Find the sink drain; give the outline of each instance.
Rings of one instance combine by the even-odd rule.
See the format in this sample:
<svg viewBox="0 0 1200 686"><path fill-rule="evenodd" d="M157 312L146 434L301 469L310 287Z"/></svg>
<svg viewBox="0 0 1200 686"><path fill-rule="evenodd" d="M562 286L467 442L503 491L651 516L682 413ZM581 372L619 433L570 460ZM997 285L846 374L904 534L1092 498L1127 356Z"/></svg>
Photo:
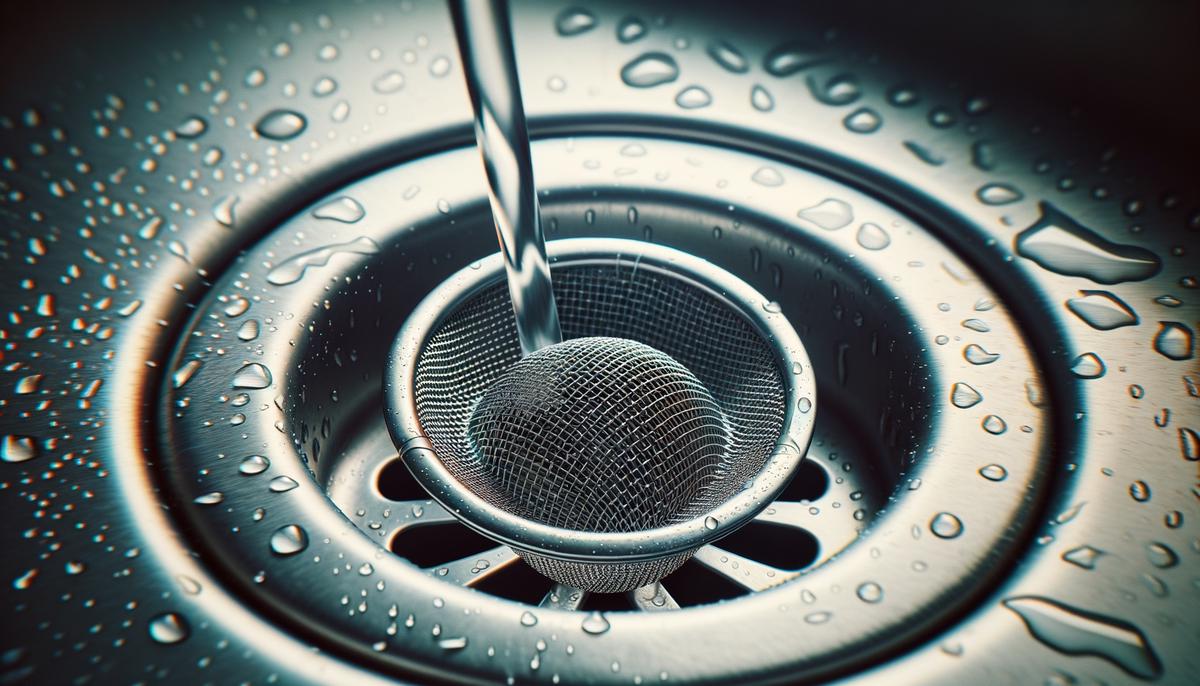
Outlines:
<svg viewBox="0 0 1200 686"><path fill-rule="evenodd" d="M445 277L496 251L445 11L433 3L319 8L302 5L199 8L186 26L142 31L136 55L88 46L88 63L0 95L0 288L5 304L0 456L5 625L0 680L357 683L408 681L645 683L847 681L857 683L1187 682L1194 673L1197 419L1195 191L1173 191L1155 151L1099 144L1085 122L924 75L846 29L826 33L708 7L657 18L634 6L518 6L515 23L549 240L610 237L677 249L733 273L767 297L806 342L821 399L807 461L786 490L747 526L708 545L661 583L623 594L589 594L550 583L507 551L461 525L409 478L383 426L381 386L388 346L410 310Z"/></svg>

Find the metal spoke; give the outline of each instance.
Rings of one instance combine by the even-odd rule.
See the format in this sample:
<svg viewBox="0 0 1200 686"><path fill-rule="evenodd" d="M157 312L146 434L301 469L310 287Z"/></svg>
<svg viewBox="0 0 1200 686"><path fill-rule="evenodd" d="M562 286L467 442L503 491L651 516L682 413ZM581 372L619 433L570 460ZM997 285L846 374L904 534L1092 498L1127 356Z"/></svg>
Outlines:
<svg viewBox="0 0 1200 686"><path fill-rule="evenodd" d="M799 572L781 570L738 555L709 544L697 551L693 559L710 570L751 591L761 591L800 576Z"/></svg>
<svg viewBox="0 0 1200 686"><path fill-rule="evenodd" d="M628 596L638 610L654 612L659 611L679 609L679 605L663 586L660 581L629 591Z"/></svg>
<svg viewBox="0 0 1200 686"><path fill-rule="evenodd" d="M839 551L858 538L862 524L854 519L851 513L825 508L815 515L811 513L812 504L805 502L776 501L756 517L754 521L793 528L804 529L814 536L823 551Z"/></svg>
<svg viewBox="0 0 1200 686"><path fill-rule="evenodd" d="M556 583L538 605L542 607L569 610L577 610L582 604L587 595L586 591Z"/></svg>
<svg viewBox="0 0 1200 686"><path fill-rule="evenodd" d="M451 583L469 587L515 563L520 558L507 546L498 546L492 549L440 565L424 569L427 573Z"/></svg>

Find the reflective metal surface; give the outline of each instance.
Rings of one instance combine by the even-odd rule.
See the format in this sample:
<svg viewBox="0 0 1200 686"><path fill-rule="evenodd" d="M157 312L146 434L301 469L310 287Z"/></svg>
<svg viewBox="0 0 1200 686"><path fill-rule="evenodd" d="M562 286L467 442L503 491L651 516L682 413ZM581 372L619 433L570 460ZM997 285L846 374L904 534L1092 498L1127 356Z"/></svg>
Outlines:
<svg viewBox="0 0 1200 686"><path fill-rule="evenodd" d="M1197 424L1195 174L1170 166L1170 151L1112 140L1067 106L1023 101L937 70L917 70L893 44L874 46L851 24L811 28L718 6L659 13L631 5L518 4L513 23L549 237L612 236L663 244L712 261L778 302L810 352L821 398L810 461L819 466L738 534L700 551L678 577L618 599L583 595L527 575L503 549L472 550L459 559L422 559L436 545L411 536L461 526L423 494L391 480L394 453L380 419L383 358L406 313L448 275L495 250L447 13L439 4L208 7L159 26L131 23L140 40L97 39L70 65L4 90L0 121L5 390L0 404L4 679L11 682L544 682L788 682L835 679L863 683L1190 683L1195 677Z"/></svg>

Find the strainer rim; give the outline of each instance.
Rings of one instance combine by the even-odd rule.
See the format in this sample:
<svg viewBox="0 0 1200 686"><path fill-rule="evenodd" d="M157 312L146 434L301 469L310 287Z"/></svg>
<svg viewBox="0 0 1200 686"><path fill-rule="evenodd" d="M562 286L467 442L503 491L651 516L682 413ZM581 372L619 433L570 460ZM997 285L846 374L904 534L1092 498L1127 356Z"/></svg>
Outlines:
<svg viewBox="0 0 1200 686"><path fill-rule="evenodd" d="M565 238L546 243L551 265L560 267L612 262L627 256L641 269L651 269L686 283L715 298L742 317L774 352L785 395L785 412L778 441L750 485L709 511L676 523L635 532L591 532L548 525L512 514L480 498L451 474L421 430L415 394L415 373L424 345L461 303L504 280L504 265L499 252L467 266L434 288L409 315L392 345L384 378L385 418L403 463L429 495L466 525L485 536L514 548L563 560L586 562L629 562L653 560L699 548L749 522L781 494L803 458L812 436L816 404L815 379L807 352L788 319L752 286L708 261L673 248L642 241L614 238ZM799 398L808 398L813 407L803 414L796 409Z"/></svg>

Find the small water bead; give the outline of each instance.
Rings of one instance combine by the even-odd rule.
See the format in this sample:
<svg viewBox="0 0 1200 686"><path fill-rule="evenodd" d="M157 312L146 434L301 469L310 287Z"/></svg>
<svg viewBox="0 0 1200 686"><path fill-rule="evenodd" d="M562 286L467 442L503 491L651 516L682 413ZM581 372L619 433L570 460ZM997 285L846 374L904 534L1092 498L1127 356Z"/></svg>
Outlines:
<svg viewBox="0 0 1200 686"><path fill-rule="evenodd" d="M874 582L866 582L857 587L856 594L861 601L872 604L881 602L883 598L883 590L881 586Z"/></svg>
<svg viewBox="0 0 1200 686"><path fill-rule="evenodd" d="M212 207L212 216L220 225L230 228L234 226L235 222L235 210L237 205L240 201L240 197L236 195L230 195L222 198Z"/></svg>
<svg viewBox="0 0 1200 686"><path fill-rule="evenodd" d="M882 250L888 247L891 242L890 236L885 229L876 224L867 222L861 225L856 235L856 240L859 245L865 249L875 251Z"/></svg>
<svg viewBox="0 0 1200 686"><path fill-rule="evenodd" d="M438 640L437 645L442 649L446 651L455 651L465 649L468 645L468 638L464 636L465 637L449 637Z"/></svg>
<svg viewBox="0 0 1200 686"><path fill-rule="evenodd" d="M953 514L946 512L941 512L934 516L930 523L930 529L933 534L939 538L946 539L952 539L956 538L962 534L964 527L960 519Z"/></svg>
<svg viewBox="0 0 1200 686"><path fill-rule="evenodd" d="M296 524L289 524L279 528L271 535L269 543L272 552L280 556L291 556L299 553L307 548L309 542L307 532L300 526Z"/></svg>
<svg viewBox="0 0 1200 686"><path fill-rule="evenodd" d="M1083 569L1090 570L1094 569L1098 560L1104 553L1104 552L1089 545L1083 545L1064 552L1061 559Z"/></svg>
<svg viewBox="0 0 1200 686"><path fill-rule="evenodd" d="M883 123L882 118L877 111L870 108L863 107L856 110L845 117L842 124L851 132L862 134L867 134L872 133L880 129Z"/></svg>
<svg viewBox="0 0 1200 686"><path fill-rule="evenodd" d="M166 612L155 616L149 621L147 628L149 635L155 642L163 644L177 644L187 639L190 634L190 625L184 616L175 612Z"/></svg>
<svg viewBox="0 0 1200 686"><path fill-rule="evenodd" d="M252 341L257 338L260 332L260 326L258 321L254 319L246 319L239 328L236 335L241 340L247 342Z"/></svg>
<svg viewBox="0 0 1200 686"><path fill-rule="evenodd" d="M347 196L341 196L320 205L312 211L312 215L319 219L330 220L349 224L359 222L365 215L365 210L359 202Z"/></svg>
<svg viewBox="0 0 1200 686"><path fill-rule="evenodd" d="M228 317L235 318L245 313L250 308L250 303L247 299L240 297L233 297L223 310L224 314Z"/></svg>
<svg viewBox="0 0 1200 686"><path fill-rule="evenodd" d="M192 116L183 121L174 131L177 136L184 139L194 139L199 137L207 131L208 126L206 121L202 118L198 116Z"/></svg>
<svg viewBox="0 0 1200 686"><path fill-rule="evenodd" d="M983 203L987 205L996 206L1009 204L1017 202L1024 198L1024 194L1016 188L1008 184L998 183L989 183L979 188L976 192L976 197Z"/></svg>
<svg viewBox="0 0 1200 686"><path fill-rule="evenodd" d="M558 14L555 20L555 27L558 34L564 37L576 36L591 30L596 26L597 20L594 14L585 9L577 7L569 7Z"/></svg>
<svg viewBox="0 0 1200 686"><path fill-rule="evenodd" d="M838 199L827 198L816 205L799 211L798 216L814 223L825 230L835 230L845 227L853 221L853 212L851 206L847 203Z"/></svg>
<svg viewBox="0 0 1200 686"><path fill-rule="evenodd" d="M856 78L849 74L839 74L829 78L822 84L813 76L807 77L806 83L813 97L823 104L838 106L849 104L857 100L862 95Z"/></svg>
<svg viewBox="0 0 1200 686"><path fill-rule="evenodd" d="M707 51L708 55L720 66L733 73L741 74L749 71L749 63L745 57L736 47L725 41L717 41L709 44Z"/></svg>
<svg viewBox="0 0 1200 686"><path fill-rule="evenodd" d="M219 504L224 501L224 494L219 491L208 492L193 499L193 503L204 506L210 506Z"/></svg>
<svg viewBox="0 0 1200 686"><path fill-rule="evenodd" d="M1177 510L1173 510L1164 516L1164 525L1170 529L1177 529L1181 527L1183 523L1183 513Z"/></svg>
<svg viewBox="0 0 1200 686"><path fill-rule="evenodd" d="M1139 480L1132 483L1129 488L1130 495L1136 502L1148 502L1151 498L1151 489L1145 481Z"/></svg>
<svg viewBox="0 0 1200 686"><path fill-rule="evenodd" d="M242 82L249 88L256 88L261 86L266 82L267 78L266 72L261 68L251 68L246 74Z"/></svg>
<svg viewBox="0 0 1200 686"><path fill-rule="evenodd" d="M773 110L775 105L774 98L768 90L762 85L756 84L751 88L750 99L751 103L754 108L762 112L769 112Z"/></svg>
<svg viewBox="0 0 1200 686"><path fill-rule="evenodd" d="M406 81L402 73L396 70L389 70L372 81L372 89L376 92L382 94L391 94L401 91L405 85Z"/></svg>
<svg viewBox="0 0 1200 686"><path fill-rule="evenodd" d="M325 97L335 92L338 86L337 82L331 77L325 76L317 79L314 83L312 89L313 95L317 97Z"/></svg>
<svg viewBox="0 0 1200 686"><path fill-rule="evenodd" d="M993 463L980 468L978 473L987 480L995 482L1004 481L1007 477L1007 471L1003 466Z"/></svg>
<svg viewBox="0 0 1200 686"><path fill-rule="evenodd" d="M344 122L348 117L350 113L350 106L348 102L344 100L339 100L334 106L330 112L330 116L331 120L337 123Z"/></svg>
<svg viewBox="0 0 1200 686"><path fill-rule="evenodd" d="M936 107L929 112L927 119L930 124L936 128L948 128L954 125L957 120L953 113L948 108L942 107Z"/></svg>
<svg viewBox="0 0 1200 686"><path fill-rule="evenodd" d="M1182 456L1186 461L1196 461L1200 460L1200 435L1194 429L1183 427L1178 430Z"/></svg>
<svg viewBox="0 0 1200 686"><path fill-rule="evenodd" d="M962 321L961 324L964 328L980 333L986 333L991 331L990 326L983 320L976 318L969 318Z"/></svg>
<svg viewBox="0 0 1200 686"><path fill-rule="evenodd" d="M304 131L307 125L307 121L304 116L295 111L283 109L276 109L265 114L255 125L255 131L261 136L268 139L280 141L289 140L298 136Z"/></svg>
<svg viewBox="0 0 1200 686"><path fill-rule="evenodd" d="M29 461L37 456L37 447L33 438L28 436L10 435L5 436L0 447L0 461L11 463L17 463Z"/></svg>
<svg viewBox="0 0 1200 686"><path fill-rule="evenodd" d="M781 45L771 50L764 56L763 65L764 70L769 74L776 77L786 77L826 61L826 57L821 54L818 49L806 43L793 42Z"/></svg>
<svg viewBox="0 0 1200 686"><path fill-rule="evenodd" d="M522 613L520 620L520 625L527 627L531 627L536 625L538 621L536 616L532 613L528 611Z"/></svg>
<svg viewBox="0 0 1200 686"><path fill-rule="evenodd" d="M260 474L268 469L270 465L270 461L267 457L259 455L252 455L243 459L238 468L240 473L244 475L255 475Z"/></svg>
<svg viewBox="0 0 1200 686"><path fill-rule="evenodd" d="M232 382L233 388L246 389L261 389L269 387L273 380L269 369L264 365L260 363L246 363L235 375Z"/></svg>
<svg viewBox="0 0 1200 686"><path fill-rule="evenodd" d="M1095 290L1083 290L1080 297L1066 300L1066 307L1074 314L1094 329L1105 331L1138 324L1140 319L1125 302L1110 292Z"/></svg>
<svg viewBox="0 0 1200 686"><path fill-rule="evenodd" d="M964 348L963 354L965 359L972 364L977 365L985 365L993 363L1001 357L998 353L991 353L978 344L971 343Z"/></svg>
<svg viewBox="0 0 1200 686"><path fill-rule="evenodd" d="M1106 372L1106 366L1102 359L1095 353L1091 352L1087 352L1076 357L1072 363L1071 368L1072 373L1079 378L1088 379L1095 379L1104 376Z"/></svg>
<svg viewBox="0 0 1200 686"><path fill-rule="evenodd" d="M818 611L805 615L804 620L807 624L818 625L827 623L832 617L832 613L827 611Z"/></svg>
<svg viewBox="0 0 1200 686"><path fill-rule="evenodd" d="M298 487L299 483L294 479L285 475L281 475L272 479L268 487L271 492L278 493L282 493L290 491Z"/></svg>
<svg viewBox="0 0 1200 686"><path fill-rule="evenodd" d="M765 301L761 304L764 311L772 314L777 314L782 312L782 306L778 302L774 301Z"/></svg>
<svg viewBox="0 0 1200 686"><path fill-rule="evenodd" d="M806 397L801 397L797 402L797 408L802 414L806 414L811 411L812 407L812 401Z"/></svg>
<svg viewBox="0 0 1200 686"><path fill-rule="evenodd" d="M709 516L705 518L704 523L705 528L709 530L713 530L717 529L719 525L719 521L715 517Z"/></svg>
<svg viewBox="0 0 1200 686"><path fill-rule="evenodd" d="M912 106L919 102L919 97L915 89L907 86L899 86L889 89L887 95L887 100L892 106L903 108Z"/></svg>
<svg viewBox="0 0 1200 686"><path fill-rule="evenodd" d="M981 425L984 430L993 435L1000 435L1006 432L1007 426L1005 421L1000 417L996 415L987 415L983 420Z"/></svg>
<svg viewBox="0 0 1200 686"><path fill-rule="evenodd" d="M1156 567L1164 569L1173 567L1179 564L1180 561L1177 553L1170 547L1164 543L1158 542L1152 542L1146 545L1146 552L1148 561Z"/></svg>
<svg viewBox="0 0 1200 686"><path fill-rule="evenodd" d="M972 386L964 382L956 382L953 386L951 392L951 402L956 408L966 409L976 405L983 400L982 395Z"/></svg>
<svg viewBox="0 0 1200 686"><path fill-rule="evenodd" d="M567 85L566 81L560 76L554 75L549 77L546 84L547 89L552 92L558 93L562 92L566 89Z"/></svg>
<svg viewBox="0 0 1200 686"><path fill-rule="evenodd" d="M1159 296L1154 299L1154 302L1165 307L1175 308L1183 305L1182 300L1172 295L1166 294L1165 295Z"/></svg>
<svg viewBox="0 0 1200 686"><path fill-rule="evenodd" d="M776 168L768 166L763 166L754 172L751 178L757 184L767 187L777 187L783 185L784 181L784 177Z"/></svg>
<svg viewBox="0 0 1200 686"><path fill-rule="evenodd" d="M629 16L622 19L617 25L616 34L619 42L626 44L631 43L643 37L647 32L647 28L644 22L638 18L633 16Z"/></svg>
<svg viewBox="0 0 1200 686"><path fill-rule="evenodd" d="M712 95L704 88L697 85L693 85L685 88L678 93L675 99L676 104L683 109L698 109L706 107L712 103Z"/></svg>
<svg viewBox="0 0 1200 686"><path fill-rule="evenodd" d="M1192 329L1183 323L1172 321L1161 321L1159 330L1155 336L1153 345L1156 352L1171 360L1178 361L1190 359L1194 356L1194 341Z"/></svg>

